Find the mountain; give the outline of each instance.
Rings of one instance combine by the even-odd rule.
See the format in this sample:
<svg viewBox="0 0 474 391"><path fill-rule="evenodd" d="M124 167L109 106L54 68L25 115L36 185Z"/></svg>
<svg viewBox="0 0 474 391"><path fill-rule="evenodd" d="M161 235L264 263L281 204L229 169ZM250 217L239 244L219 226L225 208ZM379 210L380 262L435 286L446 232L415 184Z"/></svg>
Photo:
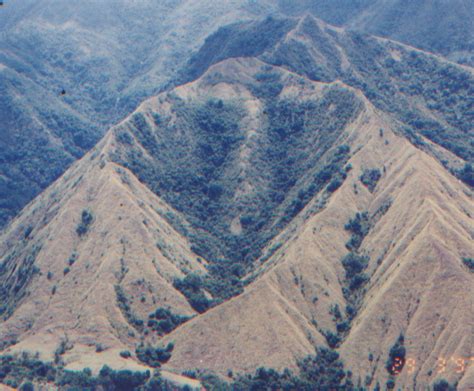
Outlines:
<svg viewBox="0 0 474 391"><path fill-rule="evenodd" d="M208 38L198 53L192 58L182 74L182 82L198 75L212 63L229 57L254 55L271 64L281 66L306 76L313 80L327 82L339 80L361 90L378 108L390 113L406 127L406 132L420 144L424 142L416 135L421 135L443 146L466 161L472 162L472 126L473 122L471 104L473 70L468 67L460 67L436 57L397 43L373 37L365 37L357 33L338 30L316 21L310 17L301 18L294 30L290 26L284 31L275 31L270 26L278 26L282 21L278 19L270 19L260 22L239 23L222 29ZM262 28L265 44L260 47L254 45L255 36L251 32ZM271 37L279 34L278 39L275 45ZM252 53L246 51L251 47Z"/></svg>
<svg viewBox="0 0 474 391"><path fill-rule="evenodd" d="M4 227L24 206L56 179L75 161L95 145L110 126L129 115L141 101L167 88L194 50L198 49L208 35L227 23L249 20L268 15L311 13L329 22L352 29L395 39L423 49L444 55L453 60L472 65L473 5L469 0L433 1L366 0L270 1L238 0L216 3L208 0L146 1L133 2L121 0L66 2L58 0L6 0L0 10L0 99L2 110L0 114L0 227Z"/></svg>
<svg viewBox="0 0 474 391"><path fill-rule="evenodd" d="M228 25L209 37L179 76L180 85L144 101L135 112L110 129L100 143L22 211L0 236L0 283L1 313L0 340L5 354L27 350L68 369L91 368L97 373L104 363L115 369L140 369L161 365L172 372L202 375L208 371L237 382L253 381L237 377L262 366L280 371L287 367L314 387L324 374L309 375L302 358L316 354L314 369L325 354L332 357L322 369L353 386L426 389L442 377L464 391L474 386L472 342L474 284L472 270L472 188L454 176L473 155L467 143L472 141L472 70L398 43L342 30L308 16L298 19L271 18ZM258 372L255 384L267 384L278 376ZM438 374L440 360L446 360L446 371Z"/></svg>
<svg viewBox="0 0 474 391"><path fill-rule="evenodd" d="M472 1L466 0L421 0L417 1L395 0L322 0L312 1L306 0L298 1L280 0L280 7L284 13L296 15L308 12L332 24L363 32L393 39L430 52L440 54L454 61L473 66L474 25L473 21L474 5Z"/></svg>

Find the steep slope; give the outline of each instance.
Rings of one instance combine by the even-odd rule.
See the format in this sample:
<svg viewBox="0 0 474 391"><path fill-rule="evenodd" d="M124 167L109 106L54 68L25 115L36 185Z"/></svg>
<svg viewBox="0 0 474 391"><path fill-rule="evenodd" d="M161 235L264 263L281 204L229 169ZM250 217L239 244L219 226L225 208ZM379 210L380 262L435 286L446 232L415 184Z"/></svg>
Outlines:
<svg viewBox="0 0 474 391"><path fill-rule="evenodd" d="M27 207L2 236L0 252L2 259L0 272L3 321L0 330L1 340L7 344L18 341L14 348L40 352L43 359L51 359L64 340L71 348L62 359L84 366L101 367L106 361L115 366L123 366L126 361L117 354L122 350L134 345L143 326L143 319L159 307L171 307L174 313L191 316L195 313L181 293L173 289L173 279L194 271L204 271L204 260L199 262L190 250L188 241L176 232L166 220L176 213L147 189L127 170L105 160L99 150L108 146L111 140L106 138L97 149L71 168L67 174Z"/></svg>
<svg viewBox="0 0 474 391"><path fill-rule="evenodd" d="M258 366L296 369L298 360L324 344L338 350L356 385L393 385L402 389L425 389L441 376L467 390L473 386L472 345L474 276L462 260L473 257L472 191L437 161L444 157L455 167L465 161L425 137L417 122L430 117L430 126L446 131L438 136L459 155L471 161L471 151L459 141L472 135L471 109L472 71L392 42L353 35L308 17L295 22L276 19L233 25L214 34L190 63L190 71L200 78L145 101L133 114L111 129L101 143L23 211L0 237L0 297L2 302L0 332L3 352L40 351L42 359L54 359L72 369L103 366L143 368L136 360L140 350L127 359L119 354L141 342L159 345L175 342L171 357L165 368L176 372L196 368L221 374L251 372ZM408 74L395 76L386 69L387 56L407 67ZM262 46L241 52L263 25ZM412 86L411 72L423 75L423 84ZM405 346L404 368L393 366ZM210 63L205 55L211 47L220 49ZM439 374L440 359L447 359L447 369ZM457 96L443 98L444 86ZM389 82L388 93L377 85ZM238 55L259 57L232 58Z"/></svg>
<svg viewBox="0 0 474 391"><path fill-rule="evenodd" d="M339 136L358 113L359 103L352 92L335 84L323 89L299 77L254 60L229 61L217 65L196 82L180 87L143 104L131 120L115 130L123 147L112 156L115 161L129 168L151 189L179 211L184 213L188 221L201 231L193 241L195 248L207 259L216 262L236 262L247 268L259 255L260 249L300 211L308 201L332 179L338 176L348 152L337 143ZM298 91L295 96L291 95L292 90Z"/></svg>
<svg viewBox="0 0 474 391"><path fill-rule="evenodd" d="M370 230L358 251L370 257L367 270L370 279L365 293L355 301L360 313L352 320L353 327L341 344L342 357L357 379L374 387L376 383L385 384L389 376L385 366L389 352L400 334L404 333L407 356L416 366L412 374L409 365L396 380L396 386L405 389L417 389L432 384L437 375L438 358L462 358L467 365L472 355L472 329L474 322L472 295L474 288L473 276L462 263L462 258L472 255L472 193L430 156L413 146L396 132L392 120L382 115L364 98L364 110L342 135L355 152L348 161L352 168L343 184L329 200L325 209L315 214L313 207L318 200L313 200L295 221L281 246L263 266L255 281L239 296L190 321L167 337L177 344L169 365L178 368L210 368L225 375L228 369L250 371L257 366L294 367L296 358L311 352L313 345L322 343L322 336L330 331L337 334L333 309L336 304L343 310L348 303L343 288L347 288L342 260L348 252L346 245L350 234L343 228L356 213L367 211L371 221ZM461 389L469 389L473 384L471 365L461 372L453 360L443 375L452 383L459 380ZM372 193L361 183L360 177L365 170L375 168L384 174Z"/></svg>
<svg viewBox="0 0 474 391"><path fill-rule="evenodd" d="M175 280L193 272L204 274L206 262L193 252L201 240L203 246L229 248L236 241L252 240L257 251L289 223L288 210L295 215L317 193L322 192L321 204L330 193L326 188L332 177L341 180L342 160L348 150L334 147L342 131L351 124L360 108L355 93L337 85L317 85L285 71L271 68L256 60L227 61L213 68L200 80L145 102L134 115L113 129L100 144L22 212L1 238L2 315L1 339L7 345L18 340L12 350L39 350L47 360L65 338L73 347L63 359L72 366L93 365L110 361L116 366L124 363L118 356L120 349L134 346L141 336L157 337L146 322L147 316L157 308L169 306L175 314L188 315L195 313L181 293L175 289ZM239 103L237 129L244 134L237 149L230 148L221 153L189 154L193 144L201 148L208 142L199 129L185 126L194 105L206 105L210 102L221 110ZM281 87L275 92L286 105L297 102L314 114L318 112L321 118L308 121L298 130L290 124L270 122L264 126L261 111L267 103L261 94L268 86L255 80L266 75L281 80ZM235 281L252 266L238 257L221 260L218 251L211 251L213 266L208 269L217 277L224 266L233 278L211 286L211 294L224 298L236 293L225 281ZM288 158L297 159L300 164L288 167L293 171L284 174L295 177L291 186L274 175L279 164L287 162L286 158L276 156L268 163L267 149L270 143L300 146L307 143L308 149L302 156L293 151ZM234 190L215 207L215 191L188 186L174 187L187 178L197 181L197 174L189 171L192 166L207 170L221 181L230 176L231 181L219 183L221 187ZM198 198L208 199L217 215L208 223L178 202L196 193ZM242 227L240 215L250 215L257 207L266 210L265 202L271 205L259 229ZM230 241L211 229L215 223L234 238ZM279 190L289 193L275 203L269 196ZM305 338L297 354L307 353L312 347ZM107 350L91 359L95 346L101 346ZM171 186L158 186L151 179L171 182ZM176 212L165 204L162 199L183 210ZM144 183L161 195L161 199L145 188ZM334 116L323 115L321 110L329 110ZM180 198L171 197L179 189ZM207 117L215 123L220 117ZM290 129L296 134L284 136ZM233 206L223 211L225 203ZM290 323L288 333L295 328ZM223 127L212 130L223 132ZM156 170L150 173L145 168Z"/></svg>
<svg viewBox="0 0 474 391"><path fill-rule="evenodd" d="M326 344L324 336L336 335L340 320L334 319L334 306L344 309L349 304L361 309L357 316L345 314L342 318L354 325L349 334L341 333L341 352L346 364L361 382L385 384L389 376L385 366L390 350L402 332L410 363L418 363L413 372L408 365L402 376L395 378L397 386L409 389L434 383L439 358L448 357L463 358L465 364L469 363L473 322L471 293L473 285L472 276L462 263L462 258L472 255L472 195L466 187L450 174L432 157L410 144L403 136L403 126L378 111L366 98L356 94L364 110L357 109L336 144L348 143L354 153L348 162L352 167L340 189L329 200L325 209L315 214L325 203L323 194L313 198L282 234L269 243L262 257L263 269L241 295L188 322L164 340L177 342L169 366L182 369L212 369L224 375L231 369L235 371L251 371L258 365L280 368L295 366L295 359L312 352L314 345ZM254 59L225 61L214 66L198 81L179 88L170 96L155 99L142 106L143 119L123 126L131 137L119 136L128 142L126 151L133 151L137 142L146 158L145 168L158 165L150 157L167 150L155 140L170 140L170 133L161 135L170 120L175 126L170 129L181 140L185 139L186 156L200 156L191 152L194 140L184 132L176 106L182 108L194 100L212 99L217 104L222 100L221 110L236 97L244 100L244 107L257 107L252 112L268 114L263 105L253 102L255 96L248 97L249 77L282 82L284 87L272 99L292 96L294 101L302 101L309 82L290 74L279 78L257 75ZM365 210L371 218L370 231L357 252L369 256L367 294L357 290L355 303L344 293L348 283L341 261L348 252L346 244L350 235L343 228L357 213ZM443 377L467 387L472 383L471 366L461 372L453 364ZM383 176L374 192L367 190L359 178L368 169L378 169ZM432 277L434 283L418 288L427 275L423 267L432 269L430 262L436 262L435 253L439 263ZM431 330L443 328L442 342L425 331L427 323ZM171 203L167 186L160 185L155 188ZM446 317L433 319L432 314L439 304ZM282 73L282 69L259 66L269 74ZM465 293L462 300L452 294L453 286ZM152 178L163 178L162 174L141 176L152 185ZM351 91L348 86L327 85L326 91L336 88ZM306 132L304 138L312 147L320 145L318 141L312 142ZM346 103L351 94L339 95L339 103ZM437 238L448 233L441 248ZM185 196L188 186L182 186L179 196ZM278 150L278 138L273 138L273 149ZM256 127L256 139L265 126ZM244 116L243 123L257 123ZM324 84L313 83L317 92ZM260 183L258 192L265 192L265 187ZM425 183L425 191L420 191L420 183ZM288 85L289 76L297 82ZM191 162L180 167L197 166ZM140 153L130 154L140 160ZM266 166L259 164L259 173ZM225 177L236 178L237 173ZM227 116L220 114L221 122ZM418 308L415 317L412 308Z"/></svg>
<svg viewBox="0 0 474 391"><path fill-rule="evenodd" d="M401 389L419 389L435 382L438 358L470 358L472 346L474 275L462 264L462 257L472 257L472 192L432 157L406 140L395 120L375 108L363 94L342 83L314 82L255 59L232 59L212 66L200 79L146 101L132 116L112 129L104 140L16 219L2 237L2 282L5 320L0 329L2 341L19 340L6 351L31 350L51 359L59 346L71 348L58 357L70 368L111 366L141 368L137 362L119 357L120 350L131 349L141 340L162 344L174 341L171 359L164 367L176 371L199 368L226 376L229 369L235 372L252 372L256 366L296 368L296 360L314 352L314 346L337 345L347 368L353 372L354 383L385 384L390 377ZM162 338L145 319L158 307L170 307L175 314L191 316L196 313L181 292L176 289L176 279L207 271L197 244L227 247L226 237L210 229L216 225L243 241L263 240L258 266L248 277L243 293L198 315ZM269 141L276 152L282 135L287 152L305 171L291 171L294 181L279 204L271 204L271 216L246 238L245 225L232 214L255 216L272 198L264 195L273 188L274 173L258 157ZM307 113L298 138L298 126L288 118L275 127L266 94L276 103L299 104L313 109L323 102L332 122L312 122L316 112ZM385 367L389 352L402 332L409 360L399 376L390 376ZM343 261L348 253L368 257L364 272L367 279L354 286ZM472 383L472 364L460 372L453 361L442 376L468 390ZM368 228L357 245L352 244L348 221L367 211ZM210 224L193 212L194 196L208 200ZM194 188L192 184L210 174L225 191ZM217 140L230 138L230 143L210 144L194 116ZM290 151L295 140L310 147L307 156ZM216 278L221 260L216 255L207 269ZM372 182L364 180L367 170L378 170L381 176ZM295 211L290 220L277 224L289 211ZM281 154L269 167L287 161ZM333 159L342 149L346 154L342 161ZM232 264L254 269L231 257ZM298 198L301 204L295 210L289 208ZM208 116L193 109L206 107ZM290 112L298 113L302 106L291 108ZM210 254L220 253L211 247Z"/></svg>

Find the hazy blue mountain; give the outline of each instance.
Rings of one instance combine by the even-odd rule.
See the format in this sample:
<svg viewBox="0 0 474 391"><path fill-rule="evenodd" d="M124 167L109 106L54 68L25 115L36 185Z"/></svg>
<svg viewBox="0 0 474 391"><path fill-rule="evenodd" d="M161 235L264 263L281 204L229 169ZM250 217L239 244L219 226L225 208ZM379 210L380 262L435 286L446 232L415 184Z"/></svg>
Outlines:
<svg viewBox="0 0 474 391"><path fill-rule="evenodd" d="M418 0L414 1L406 0L303 0L299 1L285 0L279 0L280 5L283 11L292 14L300 14L308 12L332 24L344 26L348 28L394 39L425 50L441 54L452 60L474 66L474 2L469 0Z"/></svg>

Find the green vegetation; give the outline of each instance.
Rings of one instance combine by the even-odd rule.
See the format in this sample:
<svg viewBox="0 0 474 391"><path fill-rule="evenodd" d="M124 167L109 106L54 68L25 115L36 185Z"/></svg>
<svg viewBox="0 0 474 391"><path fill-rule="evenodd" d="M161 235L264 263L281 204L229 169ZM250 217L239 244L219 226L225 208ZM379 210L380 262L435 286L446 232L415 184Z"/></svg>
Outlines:
<svg viewBox="0 0 474 391"><path fill-rule="evenodd" d="M7 318L12 314L17 304L27 293L27 289L32 280L41 272L35 264L37 256L41 249L40 245L34 245L29 249L28 254L22 259L16 256L15 250L4 257L0 264L0 316Z"/></svg>
<svg viewBox="0 0 474 391"><path fill-rule="evenodd" d="M441 54L453 61L474 65L473 46L473 40L474 30L470 22L465 21L465 12L472 9L472 4L467 0L454 0L450 3L440 2L434 7L426 7L424 3L396 1L392 2L367 0L329 0L307 1L280 0L280 6L286 15L301 15L307 13L311 13L331 24L340 26L347 25L353 30L390 38L430 52Z"/></svg>
<svg viewBox="0 0 474 391"><path fill-rule="evenodd" d="M157 347L147 344L142 343L137 346L135 352L138 359L144 363L152 367L156 368L160 367L162 363L166 363L171 357L172 352L174 348L174 344L170 343L165 347Z"/></svg>
<svg viewBox="0 0 474 391"><path fill-rule="evenodd" d="M18 388L22 381L30 381L38 378L43 380L52 381L56 378L57 371L52 364L44 363L33 357L27 354L23 354L19 356L14 356L8 355L4 356L0 356L0 382L14 388Z"/></svg>
<svg viewBox="0 0 474 391"><path fill-rule="evenodd" d="M351 251L358 250L363 240L369 231L370 225L368 214L366 211L362 213L356 213L355 217L348 222L345 226L345 230L349 231L353 234L350 239L346 244L347 249Z"/></svg>
<svg viewBox="0 0 474 391"><path fill-rule="evenodd" d="M438 379L433 385L433 391L454 391L457 389L456 386L450 385L449 382L444 379Z"/></svg>
<svg viewBox="0 0 474 391"><path fill-rule="evenodd" d="M348 303L347 313L351 320L355 315L356 307L357 294L369 279L365 272L364 272L368 265L369 260L368 256L358 254L358 251L364 238L369 232L371 223L367 212L358 213L343 227L348 231L352 233L350 240L346 243L346 247L351 251L341 261L345 270L346 288L344 288L344 295ZM340 328L345 328L343 324Z"/></svg>
<svg viewBox="0 0 474 391"><path fill-rule="evenodd" d="M78 256L77 252L74 251L71 255L68 260L68 265L71 266L75 263L78 257Z"/></svg>
<svg viewBox="0 0 474 391"><path fill-rule="evenodd" d="M94 215L93 214L90 210L84 209L81 214L81 220L76 229L77 234L81 237L85 235L88 231L94 219Z"/></svg>
<svg viewBox="0 0 474 391"><path fill-rule="evenodd" d="M386 362L386 368L390 375L395 375L401 372L405 364L406 350L404 346L404 337L401 333L395 344L391 348L389 352L389 356Z"/></svg>
<svg viewBox="0 0 474 391"><path fill-rule="evenodd" d="M150 377L150 372L135 372L128 370L115 371L105 365L100 371L97 377L92 376L91 372L86 369L82 372L68 371L63 371L57 380L56 384L61 387L76 387L94 389L101 386L103 389L120 390L124 391L138 389L138 387L145 385Z"/></svg>
<svg viewBox="0 0 474 391"><path fill-rule="evenodd" d="M348 145L334 146L347 123L362 109L359 100L351 91L333 85L326 89L321 99L298 101L279 97L281 86L281 74L263 65L249 84L249 88L264 100L265 125L250 146L248 169L241 171L240 150L245 139L241 124L245 112L239 101L210 99L204 102L184 101L172 95L168 96L177 119L173 122L161 115L159 128L141 114L136 114L132 120L135 143L124 148L114 159L135 173L141 181L182 214L190 224L186 228L171 216L165 216L173 226L190 239L193 251L210 262L208 276L202 276L199 284L176 281L175 286L182 291L196 310L202 312L214 304L242 292L244 282L240 279L253 269L255 261L270 242L318 193L336 191L347 175L345 168L350 152ZM237 197L243 183L248 183L253 190ZM240 222L238 232L230 229L234 220ZM213 298L206 298L204 292L208 292Z"/></svg>
<svg viewBox="0 0 474 391"><path fill-rule="evenodd" d="M26 382L22 384L19 389L21 391L34 391L34 387L32 383L30 382Z"/></svg>
<svg viewBox="0 0 474 391"><path fill-rule="evenodd" d="M325 337L329 347L333 348L333 349L337 347L340 343L342 339L341 336L331 331L327 331L322 334L325 336Z"/></svg>
<svg viewBox="0 0 474 391"><path fill-rule="evenodd" d="M71 389L92 390L99 389L123 391L138 390L171 390L170 385L161 379L157 372L152 378L149 371L141 372L135 372L128 370L121 370L117 371L113 370L107 366L103 366L98 375L93 377L91 370L87 368L81 371L73 371L65 370L63 367L40 361L37 357L30 356L29 354L24 353L16 356L8 355L0 357L0 382L14 388L20 387L21 390L31 390L33 383L40 382L38 383L58 386L62 389Z"/></svg>
<svg viewBox="0 0 474 391"><path fill-rule="evenodd" d="M176 315L168 308L159 307L156 311L149 315L149 319L147 323L147 326L160 335L164 335L169 333L177 327L191 318L187 316Z"/></svg>
<svg viewBox="0 0 474 391"><path fill-rule="evenodd" d="M269 17L261 21L241 22L219 28L217 32L211 35L206 39L204 44L196 55L192 57L187 66L181 72L178 84L182 84L196 79L202 75L211 65L230 57L252 57L261 55L267 49L273 46L291 30L296 24L295 20Z"/></svg>
<svg viewBox="0 0 474 391"><path fill-rule="evenodd" d="M473 76L466 70L421 52L412 50L394 43L384 42L354 31L344 34L326 30L308 17L299 26L299 32L306 37L304 42L296 38L277 41L278 45L268 46L260 58L268 63L284 67L313 80L329 82L339 80L361 90L368 99L378 108L394 116L402 125L402 131L416 145L424 146L420 136L424 136L454 153L469 163L474 163L474 135L469 126L474 122L470 99L473 94ZM188 70L192 75L195 65L204 63L208 64L224 58L238 57L239 52L250 45L251 39L245 34L238 34L242 30L251 31L250 25L241 24L229 26L216 32L207 42L219 42L218 57L209 56L210 45L204 45L191 62ZM459 172L459 177L468 183L472 174L463 175ZM229 42L236 42L235 36L239 36L238 45L228 46ZM393 59L393 51L399 52L399 58ZM326 5L322 7L337 9L338 8ZM349 67L343 66L343 61L349 64ZM280 36L275 33L275 41ZM339 4L346 0L338 0Z"/></svg>
<svg viewBox="0 0 474 391"><path fill-rule="evenodd" d="M472 164L468 163L466 163L462 170L455 172L461 180L471 187L474 187L474 170Z"/></svg>
<svg viewBox="0 0 474 391"><path fill-rule="evenodd" d="M463 264L472 272L474 272L474 258L463 258Z"/></svg>
<svg viewBox="0 0 474 391"><path fill-rule="evenodd" d="M133 313L129 303L129 301L124 291L121 286L115 284L115 289L117 300L118 305L130 325L131 325L136 329L140 331L143 329L144 321L140 319Z"/></svg>
<svg viewBox="0 0 474 391"><path fill-rule="evenodd" d="M38 59L35 55L25 62L32 61L30 69L19 69L19 73L13 70L2 73L0 84L0 121L2 125L0 147L0 229L30 201L61 175L72 162L81 157L98 141L103 132L96 121L88 119L50 93L50 87L45 88L31 79L39 66ZM0 62L7 61L13 69L18 68L20 63L16 60L5 58L6 52L2 51Z"/></svg>
<svg viewBox="0 0 474 391"><path fill-rule="evenodd" d="M343 265L346 272L345 276L348 283L349 290L352 292L357 290L361 288L368 280L368 276L364 272L368 264L369 258L366 256L362 256L355 253L351 252L344 257L341 261Z"/></svg>
<svg viewBox="0 0 474 391"><path fill-rule="evenodd" d="M132 355L130 351L126 350L125 351L121 351L120 354L121 357L127 359L131 357Z"/></svg>
<svg viewBox="0 0 474 391"><path fill-rule="evenodd" d="M202 313L206 311L212 304L212 300L209 300L204 292L204 284L203 279L199 275L191 273L187 275L184 279L175 279L173 283L174 287L180 291L188 300L190 304L197 312Z"/></svg>
<svg viewBox="0 0 474 391"><path fill-rule="evenodd" d="M271 369L259 368L254 375L238 376L228 389L234 391L255 390L300 390L304 391L317 390L354 390L350 372L344 371L344 366L337 352L326 348L317 348L315 355L309 356L298 362L299 373L297 376L287 369L281 373ZM224 390L227 388L217 388Z"/></svg>
<svg viewBox="0 0 474 391"><path fill-rule="evenodd" d="M369 231L371 223L367 212L358 213L345 224L344 229L352 233L350 240L346 244L347 249L351 251L340 260L345 271L345 279L343 289L343 294L346 301L346 306L344 316L341 312L337 304L331 307L330 314L333 314L333 320L336 324L336 334L328 330L325 334L326 339L330 347L337 347L351 328L351 322L356 315L361 302L360 299L364 293L364 285L368 282L369 277L365 272L369 261L369 257L358 252L362 242Z"/></svg>
<svg viewBox="0 0 474 391"><path fill-rule="evenodd" d="M374 191L380 178L381 178L381 173L379 169L366 169L360 177L360 180L364 186L366 186L370 192Z"/></svg>

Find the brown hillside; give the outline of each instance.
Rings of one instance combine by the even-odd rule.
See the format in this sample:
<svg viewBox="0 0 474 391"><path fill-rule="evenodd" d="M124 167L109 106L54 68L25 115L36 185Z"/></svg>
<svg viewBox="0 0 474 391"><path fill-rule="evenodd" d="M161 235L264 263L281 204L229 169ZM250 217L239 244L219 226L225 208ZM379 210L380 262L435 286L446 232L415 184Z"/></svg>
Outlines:
<svg viewBox="0 0 474 391"><path fill-rule="evenodd" d="M332 304L344 305L341 290L343 270L339 260L348 252L344 245L349 237L342 227L357 211L368 211L372 216L390 200L391 205L386 214L377 220L361 249L371 257L369 268L373 282L362 303L362 310L355 320L352 331L340 349L348 366L363 380L373 372L372 384L385 381L388 376L384 366L389 350L401 332L405 335L408 357L416 361L417 367L415 374L401 376L396 385L410 389L429 384L436 378L436 362L439 357L472 357L473 301L473 277L462 264L461 259L472 253L472 196L469 190L432 158L392 131L393 125L364 99L365 110L344 134L356 152L349 161L354 166L344 184L329 201L325 209L298 225L291 237L264 267L260 276L242 295L191 321L170 335L167 339L176 341L176 349L169 365L179 368L209 367L224 374L230 368L248 372L259 365L281 368L294 365L292 360L311 350L313 344L321 344L321 330L335 329L328 310ZM365 168L380 168L384 173L373 195L360 183L359 177ZM472 383L472 367L459 375L451 368L444 376L450 380L458 380L463 388ZM374 363L368 361L369 353L374 355ZM379 133L380 127L384 130L382 138Z"/></svg>
<svg viewBox="0 0 474 391"><path fill-rule="evenodd" d="M35 246L39 247L34 264L38 270L23 287L19 294L7 303L14 312L0 327L1 340L17 339L19 343L12 349L38 351L44 359L51 359L61 340L68 340L73 347L63 358L74 367L78 366L101 367L105 361L118 367L131 365L119 357L118 352L134 346L138 333L118 305L116 287L121 287L133 310L131 315L141 318L161 306L171 306L176 313L190 315L194 313L182 295L172 287L173 277L205 268L190 251L188 242L167 223L165 216L175 213L141 184L125 169L105 161L98 151L110 142L110 138L104 140L97 150L88 155L24 211L0 240L2 253L8 267L12 271L3 283L8 285L18 283L19 277L12 272L26 263L25 259ZM76 231L84 208L93 212L94 220L87 234L80 238ZM23 239L25 227L34 227L28 239ZM72 266L68 262L73 253L77 254ZM102 353L95 353L99 344L106 350ZM65 267L71 269L66 275Z"/></svg>
<svg viewBox="0 0 474 391"><path fill-rule="evenodd" d="M424 389L437 378L436 364L437 358L472 357L474 277L462 263L462 257L473 257L472 192L427 153L415 147L402 136L397 121L374 108L363 94L341 82L317 83L254 59L231 59L215 65L196 81L144 102L137 112L111 130L103 141L42 195L29 205L0 238L0 255L5 272L1 274L0 283L7 287L8 307L0 331L1 341L18 340L8 351L39 351L44 359L52 359L61 340L67 339L71 347L62 357L69 368L110 366L139 368L142 364L119 357L120 350L132 350L142 337L153 342L175 341L175 349L166 368L177 372L198 367L226 375L229 368L236 372L253 372L256 367L294 368L297 359L314 352L314 347L327 344L324 334L337 331L331 308L337 304L344 312L346 280L341 259L349 252L345 245L351 234L343 228L356 213L368 211L370 229L357 252L371 257L366 271L370 278L365 294L360 293L356 304L361 307L339 349L345 364L361 382L385 384L388 376L385 366L389 350L403 332L408 358L416 361L416 370L408 375L408 367L397 378L397 389ZM165 174L171 165L177 171L190 168L179 164L196 140L194 134L179 126L166 128L190 113L181 108L208 100L225 104L237 101L242 112L238 128L244 136L232 153L230 163L222 165L222 176L235 178L227 210L216 209L217 222L237 236L245 231L240 218L253 199L260 203L259 194L271 186L271 173L264 165L253 166L261 140L267 138L264 99L255 92L255 80L262 69L277 75L282 86L277 99L317 104L337 92L341 104L353 108L327 148L319 150L325 139L308 139L308 170L300 174L289 196L276 206L261 231L275 233L265 244L269 257L262 251L259 267L245 269L253 279L243 293L186 322L161 340L153 334L141 335L135 319L144 319L158 307L171 307L176 314L196 315L184 296L172 286L173 279L194 272L205 273L207 262L192 251L189 237L198 230L164 200L176 193L183 199L184 189L172 188L158 197L144 185L159 172ZM332 194L324 185L288 224L278 224L296 192L305 188L321 161L343 144L351 147L346 179ZM451 364L442 377L459 382L459 390L474 387L474 372L472 364L460 374ZM176 143L183 145L183 153L169 162L166 131L175 131ZM366 169L380 169L381 177L371 192L359 179ZM91 211L94 219L82 237L76 232L83 210ZM151 175L141 176L124 165L137 169L140 165L158 170ZM130 310L119 307L116 285L122 289ZM337 107L331 103L324 112L338 118ZM155 122L156 114L166 119L166 126ZM137 127L137 114L146 121L145 126ZM74 262L68 266L68 260L75 251ZM176 204L193 217L181 203Z"/></svg>

